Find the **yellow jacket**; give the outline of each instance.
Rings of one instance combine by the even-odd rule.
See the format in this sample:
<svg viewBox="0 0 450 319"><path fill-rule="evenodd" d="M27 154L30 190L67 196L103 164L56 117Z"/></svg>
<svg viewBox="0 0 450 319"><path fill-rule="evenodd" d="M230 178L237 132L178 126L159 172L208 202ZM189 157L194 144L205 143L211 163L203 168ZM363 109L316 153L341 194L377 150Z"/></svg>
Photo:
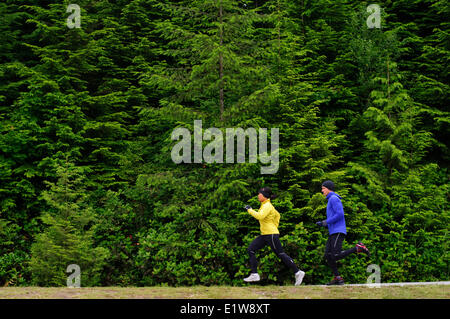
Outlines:
<svg viewBox="0 0 450 319"><path fill-rule="evenodd" d="M279 213L270 202L270 198L261 203L261 208L257 211L250 209L247 212L255 218L259 220L261 233L263 235L275 234L279 234L278 228L280 217Z"/></svg>

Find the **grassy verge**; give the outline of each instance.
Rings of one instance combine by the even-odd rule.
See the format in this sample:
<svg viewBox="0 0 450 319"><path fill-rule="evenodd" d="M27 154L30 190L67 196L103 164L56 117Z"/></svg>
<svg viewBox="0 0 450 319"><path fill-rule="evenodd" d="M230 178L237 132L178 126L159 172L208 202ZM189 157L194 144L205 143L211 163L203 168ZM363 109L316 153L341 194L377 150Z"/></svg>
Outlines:
<svg viewBox="0 0 450 319"><path fill-rule="evenodd" d="M202 286L188 287L126 287L62 288L22 287L10 287L0 288L0 299L64 299L68 298L91 299L137 299L142 298L155 299L159 298L166 299L399 299L425 299L429 298L444 299L450 299L450 285L423 286L409 286L403 287L395 286L375 288L361 287L336 287L302 286L298 287L290 286L256 286L242 287L214 286L206 287Z"/></svg>

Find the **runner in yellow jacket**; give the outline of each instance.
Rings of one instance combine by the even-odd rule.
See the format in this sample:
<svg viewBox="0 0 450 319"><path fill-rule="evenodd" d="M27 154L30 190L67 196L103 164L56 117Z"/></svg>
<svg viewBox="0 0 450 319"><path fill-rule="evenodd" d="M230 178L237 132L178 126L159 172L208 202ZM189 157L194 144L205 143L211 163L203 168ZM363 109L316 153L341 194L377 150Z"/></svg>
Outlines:
<svg viewBox="0 0 450 319"><path fill-rule="evenodd" d="M295 274L295 286L300 285L305 274L303 271L299 270L293 260L284 251L280 242L278 229L280 218L279 212L275 209L270 200L276 197L268 186L259 190L258 199L261 203L261 208L257 211L253 210L250 206L246 206L248 213L258 220L260 224L261 235L252 241L247 250L250 260L251 272L250 276L244 279L245 282L255 282L260 280L260 277L257 271L257 260L255 255L256 251L263 248L264 246L269 245L278 257L283 261L285 265L292 269Z"/></svg>

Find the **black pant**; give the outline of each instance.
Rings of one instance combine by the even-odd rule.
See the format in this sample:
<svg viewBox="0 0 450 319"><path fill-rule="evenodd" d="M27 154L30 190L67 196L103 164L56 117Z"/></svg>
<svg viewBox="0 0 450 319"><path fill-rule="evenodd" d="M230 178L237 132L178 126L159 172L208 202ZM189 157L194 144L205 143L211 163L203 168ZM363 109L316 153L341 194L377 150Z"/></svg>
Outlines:
<svg viewBox="0 0 450 319"><path fill-rule="evenodd" d="M287 266L295 272L299 271L299 270L292 259L285 253L281 245L279 238L279 234L272 234L268 235L261 235L254 239L247 249L250 259L251 273L257 273L257 260L255 255L256 251L261 249L267 245L270 245L271 248L275 253L284 263Z"/></svg>
<svg viewBox="0 0 450 319"><path fill-rule="evenodd" d="M351 248L344 251L342 251L342 244L345 238L345 234L341 233L336 233L329 236L326 245L325 252L324 256L328 264L331 268L335 276L339 276L339 273L336 261L337 261L347 256L352 253L356 253L356 247Z"/></svg>

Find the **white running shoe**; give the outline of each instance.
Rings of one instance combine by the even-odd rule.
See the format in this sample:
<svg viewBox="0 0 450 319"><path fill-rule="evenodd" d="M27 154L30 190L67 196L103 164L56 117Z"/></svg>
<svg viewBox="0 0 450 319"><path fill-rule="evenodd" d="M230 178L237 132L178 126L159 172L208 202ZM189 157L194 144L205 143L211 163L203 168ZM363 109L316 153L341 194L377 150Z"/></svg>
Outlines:
<svg viewBox="0 0 450 319"><path fill-rule="evenodd" d="M300 270L296 273L295 274L295 286L297 286L301 285L303 278L305 274L306 273Z"/></svg>
<svg viewBox="0 0 450 319"><path fill-rule="evenodd" d="M244 279L245 282L253 282L260 281L260 277L258 273L251 273L249 277L245 278Z"/></svg>

